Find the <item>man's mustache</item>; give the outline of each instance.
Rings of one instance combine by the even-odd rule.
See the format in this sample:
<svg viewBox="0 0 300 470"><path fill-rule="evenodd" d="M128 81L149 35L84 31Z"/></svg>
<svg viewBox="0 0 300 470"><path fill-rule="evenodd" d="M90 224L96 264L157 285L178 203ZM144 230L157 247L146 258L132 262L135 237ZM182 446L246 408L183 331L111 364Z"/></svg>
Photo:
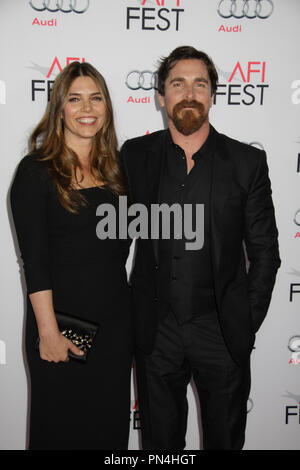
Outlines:
<svg viewBox="0 0 300 470"><path fill-rule="evenodd" d="M177 113L186 108L194 108L200 111L201 113L204 109L204 108L203 104L198 102L195 100L187 101L189 100L182 100L182 101L178 103L174 106L173 113Z"/></svg>

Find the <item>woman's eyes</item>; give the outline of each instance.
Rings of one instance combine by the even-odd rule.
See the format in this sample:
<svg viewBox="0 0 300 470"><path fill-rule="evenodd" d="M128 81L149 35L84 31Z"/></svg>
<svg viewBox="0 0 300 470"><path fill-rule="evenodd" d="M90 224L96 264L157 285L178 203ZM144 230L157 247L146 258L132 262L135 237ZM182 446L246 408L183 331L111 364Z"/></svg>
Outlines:
<svg viewBox="0 0 300 470"><path fill-rule="evenodd" d="M102 97L100 96L95 96L91 97L91 100L94 101L98 102L102 101ZM80 97L70 97L69 100L69 102L78 102L80 101Z"/></svg>

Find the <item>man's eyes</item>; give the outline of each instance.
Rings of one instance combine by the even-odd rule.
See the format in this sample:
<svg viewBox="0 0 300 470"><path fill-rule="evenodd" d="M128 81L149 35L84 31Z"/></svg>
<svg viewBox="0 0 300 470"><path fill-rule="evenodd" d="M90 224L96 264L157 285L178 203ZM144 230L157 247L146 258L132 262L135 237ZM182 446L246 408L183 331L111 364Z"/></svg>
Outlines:
<svg viewBox="0 0 300 470"><path fill-rule="evenodd" d="M198 88L204 88L208 85L204 82L195 82L194 86ZM173 85L174 88L179 88L184 87L184 83L182 82L174 82Z"/></svg>

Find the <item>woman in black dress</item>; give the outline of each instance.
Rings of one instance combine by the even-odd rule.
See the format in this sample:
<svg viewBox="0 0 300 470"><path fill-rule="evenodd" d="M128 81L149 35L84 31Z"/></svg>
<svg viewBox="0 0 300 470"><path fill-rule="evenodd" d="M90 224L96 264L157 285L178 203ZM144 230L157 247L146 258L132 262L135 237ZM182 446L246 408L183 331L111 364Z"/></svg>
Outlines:
<svg viewBox="0 0 300 470"><path fill-rule="evenodd" d="M48 109L31 138L32 150L20 163L11 189L11 205L22 258L27 286L26 349L31 381L31 404L29 449L126 449L128 445L130 405L130 382L132 358L132 324L129 291L125 267L129 246L126 240L111 239L99 240L96 234L96 226L99 220L95 212L100 203L109 203L118 208L118 196L126 193L118 164L117 147L111 102L104 79L90 64L75 62L64 69L55 80ZM59 332L55 311L75 316L99 324L99 330L85 364L68 358L68 350L81 355L81 350ZM39 352L35 348L36 338L40 337Z"/></svg>

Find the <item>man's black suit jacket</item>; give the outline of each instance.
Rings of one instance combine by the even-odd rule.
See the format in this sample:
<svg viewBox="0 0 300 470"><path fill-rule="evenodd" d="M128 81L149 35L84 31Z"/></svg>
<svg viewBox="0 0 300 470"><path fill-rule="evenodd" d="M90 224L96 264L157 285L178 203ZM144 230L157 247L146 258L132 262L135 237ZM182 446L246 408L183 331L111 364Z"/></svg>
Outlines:
<svg viewBox="0 0 300 470"><path fill-rule="evenodd" d="M276 226L265 152L254 147L237 141L219 133L213 129L215 136L211 197L210 230L215 293L221 329L227 346L234 360L239 364L248 359L254 343L255 335L266 315L280 262L278 246L278 234ZM136 346L149 354L153 348L158 321L158 307L159 303L157 281L159 266L158 251L158 240L137 239L131 281L135 315ZM167 131L163 130L126 141L121 150L121 160L128 184L131 203L143 203L150 209L150 204L157 204Z"/></svg>

